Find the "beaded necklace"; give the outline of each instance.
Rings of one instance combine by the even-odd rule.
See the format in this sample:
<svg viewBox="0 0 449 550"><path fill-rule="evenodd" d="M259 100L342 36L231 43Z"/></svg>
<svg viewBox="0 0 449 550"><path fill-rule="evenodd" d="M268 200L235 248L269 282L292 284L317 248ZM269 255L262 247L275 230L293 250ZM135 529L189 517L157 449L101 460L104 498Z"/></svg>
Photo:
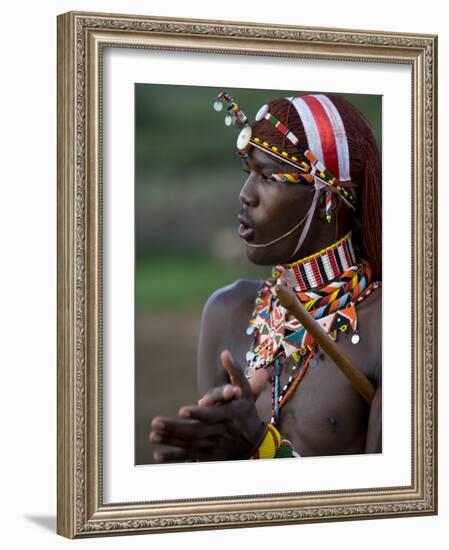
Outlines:
<svg viewBox="0 0 449 550"><path fill-rule="evenodd" d="M271 370L272 400L272 412L271 423L276 424L280 412L303 378L310 365L317 362L316 355L317 347L313 337L280 303L274 291L274 287L279 281L287 283L295 292L302 303L324 330L336 341L339 332L354 331L351 340L353 344L357 344L360 338L357 328L356 305L370 294L380 283L371 281L371 269L366 261L356 262L351 240L351 231L346 236L327 248L313 255L293 263L274 267L271 274L264 283L256 296L255 307L246 333L253 336L253 341L246 355L247 364L245 374L249 379L260 367ZM283 362L291 358L293 362L287 382L281 387L280 381Z"/></svg>

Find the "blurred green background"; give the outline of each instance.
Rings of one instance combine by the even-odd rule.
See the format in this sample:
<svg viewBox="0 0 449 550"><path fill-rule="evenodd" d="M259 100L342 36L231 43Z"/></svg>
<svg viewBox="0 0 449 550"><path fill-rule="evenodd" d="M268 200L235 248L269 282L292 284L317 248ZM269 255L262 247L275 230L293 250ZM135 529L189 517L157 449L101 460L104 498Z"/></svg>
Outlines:
<svg viewBox="0 0 449 550"><path fill-rule="evenodd" d="M135 91L135 442L135 464L150 464L155 446L150 446L147 438L151 421L155 415L175 416L180 406L196 402L196 350L202 306L213 291L240 278L264 278L270 269L254 266L247 261L242 243L237 234L240 191L246 177L235 149L239 129L226 127L224 123L225 109L218 113L214 111L213 104L219 92L225 89L234 97L251 121L260 107L271 99L305 93L297 90L263 90L143 84L135 84ZM355 94L342 94L367 117L379 142L381 135L381 97Z"/></svg>

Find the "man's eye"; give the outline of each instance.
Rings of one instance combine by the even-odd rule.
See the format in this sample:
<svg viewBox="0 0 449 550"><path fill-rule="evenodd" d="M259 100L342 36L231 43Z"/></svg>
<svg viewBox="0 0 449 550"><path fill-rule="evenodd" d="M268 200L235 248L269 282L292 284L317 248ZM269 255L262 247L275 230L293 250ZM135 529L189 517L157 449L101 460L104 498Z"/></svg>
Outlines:
<svg viewBox="0 0 449 550"><path fill-rule="evenodd" d="M259 177L260 176L262 181L265 182L270 182L270 183L274 181L271 175L269 176L259 173ZM242 169L244 173L251 174L251 170L248 168L244 167Z"/></svg>
<svg viewBox="0 0 449 550"><path fill-rule="evenodd" d="M263 183L272 183L273 181L273 179L271 175L267 175L260 173L260 177Z"/></svg>

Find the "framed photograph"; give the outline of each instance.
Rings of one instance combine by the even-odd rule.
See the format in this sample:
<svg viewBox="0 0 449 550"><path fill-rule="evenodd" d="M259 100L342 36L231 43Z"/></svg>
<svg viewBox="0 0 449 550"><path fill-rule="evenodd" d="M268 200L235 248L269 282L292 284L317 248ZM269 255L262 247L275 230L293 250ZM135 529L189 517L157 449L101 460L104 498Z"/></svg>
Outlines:
<svg viewBox="0 0 449 550"><path fill-rule="evenodd" d="M58 16L58 533L68 538L437 514L436 128L436 36L430 35L122 15L72 12Z"/></svg>

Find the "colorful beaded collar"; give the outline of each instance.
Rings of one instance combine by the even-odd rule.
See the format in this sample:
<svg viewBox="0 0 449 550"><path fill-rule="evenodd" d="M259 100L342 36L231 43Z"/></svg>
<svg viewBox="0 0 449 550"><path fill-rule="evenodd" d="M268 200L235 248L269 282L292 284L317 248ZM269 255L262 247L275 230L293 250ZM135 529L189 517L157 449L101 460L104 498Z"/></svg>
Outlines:
<svg viewBox="0 0 449 550"><path fill-rule="evenodd" d="M258 292L254 310L246 333L253 336L253 341L246 355L247 364L245 370L246 377L250 378L258 368L270 369L272 392L272 410L271 423L277 423L280 411L294 393L310 366L316 366L317 347L313 337L290 313L281 306L274 290L277 280L284 280L284 275L290 271L281 266L277 266ZM357 344L359 340L356 306L369 295L380 283L371 281L371 270L369 264L362 260L323 286L301 291L295 288L298 297L310 314L334 341L339 332L352 332L351 340L353 344ZM283 360L291 357L294 361L285 384L281 385L282 366ZM336 251L333 246L323 252ZM349 248L348 241L344 241Z"/></svg>
<svg viewBox="0 0 449 550"><path fill-rule="evenodd" d="M353 249L350 231L341 239L332 245L312 255L289 264L284 265L285 270L283 276L287 283L292 287L303 291L326 284L334 279L338 277L356 263L355 253Z"/></svg>
<svg viewBox="0 0 449 550"><path fill-rule="evenodd" d="M275 284L280 279L293 289L304 306L328 334L335 338L338 330L345 330L350 326L355 332L357 328L357 316L355 310L355 304L359 297L364 294L371 281L371 269L366 261L356 262L351 240L351 231L341 239L332 245L311 256L290 264L276 266L256 296L255 307L247 331L247 335L254 335L254 341L247 355L247 375L259 368L271 365L278 353L287 357L305 353L313 347L314 341L301 324L282 307L274 291Z"/></svg>

